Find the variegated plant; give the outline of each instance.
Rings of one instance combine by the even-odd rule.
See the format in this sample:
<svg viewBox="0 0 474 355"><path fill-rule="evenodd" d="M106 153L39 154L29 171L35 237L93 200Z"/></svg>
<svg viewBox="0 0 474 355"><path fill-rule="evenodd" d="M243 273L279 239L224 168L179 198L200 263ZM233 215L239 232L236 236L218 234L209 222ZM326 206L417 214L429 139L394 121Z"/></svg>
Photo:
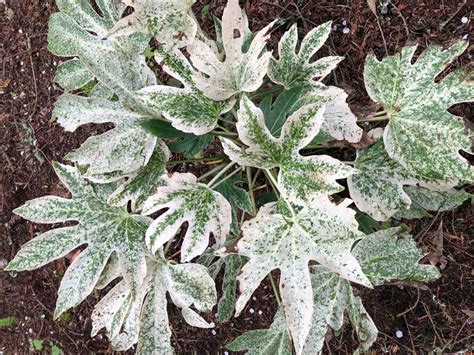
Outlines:
<svg viewBox="0 0 474 355"><path fill-rule="evenodd" d="M474 100L473 73L460 69L438 79L439 74L468 47L461 41L446 49L432 45L414 61L416 46L405 47L400 53L379 61L369 54L364 74L368 93L384 109L364 121L388 121L386 128L364 133L346 101L348 95L340 88L323 84L326 76L344 59L338 56L312 60L331 33L331 23L325 23L300 38L296 24L291 26L279 42L277 54L269 50L267 41L275 22L253 34L238 0L229 0L221 21L216 19L216 40L211 39L200 27L191 11L192 0L56 0L59 10L50 18L49 47L54 54L69 58L59 65L55 80L66 91L56 102L53 117L68 132L90 123L114 125L109 130L86 140L81 147L64 157L75 166L53 163L57 174L72 196L67 198L46 195L17 208L14 212L38 224L74 221L78 224L50 230L24 245L5 270L31 270L62 257L82 246L64 275L59 290L55 318L96 290L108 289L93 311L93 336L104 328L115 350L126 350L135 345L138 354L173 354L170 323L167 313L167 295L192 327L209 328L243 312L251 295L268 277L280 307L269 329L250 331L224 347L253 354L319 354L328 329L340 330L346 313L360 340L360 349L367 350L377 338L376 324L352 289L352 282L371 288L396 280L429 281L440 276L434 266L418 264L423 255L408 232L400 226L365 235L356 218L356 212L380 221L416 218L455 208L471 196L459 187L473 181L473 170L459 152L470 152L471 138L460 119L447 111L453 104ZM323 150L334 145L353 151L364 135L364 145L354 162L341 161ZM160 82L156 64L170 79ZM222 285L216 288L215 280L223 269ZM278 288L272 271L280 270ZM216 304L217 317L197 313L210 313ZM217 305L217 288L223 294Z"/></svg>

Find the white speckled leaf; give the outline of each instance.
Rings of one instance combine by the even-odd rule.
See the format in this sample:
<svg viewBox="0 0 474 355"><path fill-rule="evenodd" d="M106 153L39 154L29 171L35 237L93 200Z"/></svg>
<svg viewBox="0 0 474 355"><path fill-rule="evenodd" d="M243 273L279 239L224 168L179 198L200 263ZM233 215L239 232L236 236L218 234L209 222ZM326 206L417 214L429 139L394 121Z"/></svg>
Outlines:
<svg viewBox="0 0 474 355"><path fill-rule="evenodd" d="M146 217L129 214L121 208L111 206L103 199L97 196L92 185L83 180L76 168L54 163L55 170L61 181L72 192L72 199L66 199L54 196L45 196L28 202L13 212L36 223L57 223L69 221L79 221L77 226L54 229L45 233L25 244L8 266L8 270L32 270L64 256L78 247L87 244L87 248L74 260L64 275L58 293L58 299L54 316L56 318L68 309L77 305L92 292L111 254L115 252L119 262L121 273L132 293L136 291L142 283L146 273L145 254L145 232L152 220Z"/></svg>
<svg viewBox="0 0 474 355"><path fill-rule="evenodd" d="M169 48L180 48L185 46L193 41L196 35L198 27L194 19L190 14L191 7L196 0L134 0L127 3L135 9L133 13L125 17L117 22L107 35L108 39L112 39L123 36L127 36L136 32L147 33L153 36L162 44Z"/></svg>
<svg viewBox="0 0 474 355"><path fill-rule="evenodd" d="M315 61L312 61L313 56L325 43L331 32L332 22L326 22L310 31L302 41L298 52L296 49L298 42L298 34L297 25L295 24L284 34L279 43L279 59L272 58L270 63L268 75L272 81L283 86L287 89L298 87L303 87L314 82L315 78L323 78L333 70L343 58L334 56L325 57Z"/></svg>
<svg viewBox="0 0 474 355"><path fill-rule="evenodd" d="M409 209L412 203L410 197L403 188L409 186L414 186L419 185L437 191L446 191L457 185L457 181L438 181L421 177L414 172L408 170L403 167L396 161L391 159L386 152L382 141L379 141L370 147L360 151L359 150L355 165L357 172L348 179L348 185L351 197L359 209L368 214L376 220L381 221L386 220L400 212Z"/></svg>
<svg viewBox="0 0 474 355"><path fill-rule="evenodd" d="M289 116L304 106L320 102L321 97L327 97L328 99L323 116L324 120L319 133L315 139L322 135L334 140L345 140L352 143L358 143L362 136L362 130L357 124L357 118L352 112L348 104L346 103L347 95L344 90L333 86L328 87L320 83L315 83L310 86L302 87L296 87L282 92L272 104L272 95L263 100L260 107L264 113L266 125L273 136L279 137L283 125Z"/></svg>
<svg viewBox="0 0 474 355"><path fill-rule="evenodd" d="M417 246L410 234L404 231L400 228L385 229L369 235L360 241L353 249L353 253L359 262L364 272L374 285L379 285L394 280L419 281L428 281L436 279L440 276L439 272L434 266L419 264L419 260L423 258L424 254Z"/></svg>
<svg viewBox="0 0 474 355"><path fill-rule="evenodd" d="M142 129L140 125L143 116L125 109L121 103L98 98L88 98L70 94L64 94L56 101L53 116L57 118L59 123L68 131L74 131L80 126L90 123L114 123L115 128L100 135L88 138L82 146L66 156L67 159L88 167L85 176L95 182L102 183L119 179L127 175L135 172L148 163L157 142L157 138Z"/></svg>
<svg viewBox="0 0 474 355"><path fill-rule="evenodd" d="M268 37L268 33L273 24L268 25L257 33L250 44L248 49L244 52L246 33L248 29L248 21L239 5L238 0L228 0L222 19L222 40L226 58L222 62L219 57L209 45L198 39L187 47L192 63L199 71L192 76L196 85L205 95L214 100L226 100L238 93L255 91L262 85L264 76L266 75L271 53L264 50Z"/></svg>
<svg viewBox="0 0 474 355"><path fill-rule="evenodd" d="M358 336L362 350L367 351L377 338L378 331L370 316L366 312L359 297L354 296L350 283L337 275L320 266L316 266L311 269L311 280L313 291L313 299L315 311L312 320L312 327L306 343L303 350L303 354L319 354L323 346L325 335L329 326L335 330L340 330L344 322L344 312L347 311L352 325Z"/></svg>
<svg viewBox="0 0 474 355"><path fill-rule="evenodd" d="M237 315L241 312L252 294L267 274L276 269L281 270L280 291L287 321L297 352L301 352L310 330L313 305L309 266L309 261L316 261L349 280L371 287L371 283L363 273L358 262L350 252L353 244L364 236L359 230L354 211L346 207L352 202L347 200L337 206L327 200L321 199L314 206L303 208L292 221L275 211L275 204L268 204L261 208L256 218L246 222L242 227L243 238L239 240L236 249L239 254L250 258L238 278L241 294L236 304Z"/></svg>
<svg viewBox="0 0 474 355"><path fill-rule="evenodd" d="M94 80L94 76L90 73L86 66L78 59L73 59L63 62L58 65L54 80L57 83L66 91L73 91L79 89L83 87L90 82Z"/></svg>
<svg viewBox="0 0 474 355"><path fill-rule="evenodd" d="M251 330L238 337L231 343L226 346L227 349L231 351L246 351L246 354L251 355L293 355L291 341L283 310L280 308L277 312L269 329Z"/></svg>
<svg viewBox="0 0 474 355"><path fill-rule="evenodd" d="M103 16L96 13L88 0L58 0L57 4L61 12L52 14L49 21L48 44L48 49L58 56L78 58L81 64L75 65L87 69L91 76L94 77L122 99L126 99L138 104L140 104L133 92L147 86L156 84L156 79L152 71L148 68L143 53L150 39L147 35L139 34L113 41L104 39L108 32L123 13L125 6L118 4L113 0L101 0L98 6L102 10Z"/></svg>
<svg viewBox="0 0 474 355"><path fill-rule="evenodd" d="M203 253L209 244L209 237L212 232L218 246L222 246L230 229L231 219L231 207L228 201L219 193L211 190L205 185L197 183L197 178L193 175L188 173L184 174L175 173L170 176L163 176L167 186L158 187L156 193L145 202L142 214L149 215L163 209L169 209L156 218L146 233L146 242L153 253L176 235L184 222L188 223L181 250L181 262L186 262Z"/></svg>
<svg viewBox="0 0 474 355"><path fill-rule="evenodd" d="M147 274L142 287L136 295L131 294L129 289L123 281L117 284L96 306L92 315L93 327L92 336L96 335L101 328L105 328L115 350L124 352L137 343L137 354L173 354L173 349L170 342L171 332L167 311L167 293L175 305L182 310L184 319L191 325L206 328L214 326L208 323L196 312L190 308L193 307L202 312L210 312L217 299L217 294L214 283L204 266L195 264L174 265L163 260L162 256L158 256L157 259L148 259L147 268Z"/></svg>
<svg viewBox="0 0 474 355"><path fill-rule="evenodd" d="M135 173L129 176L127 181L116 190L109 198L109 203L120 206L125 206L131 200L131 209L135 212L141 210L146 200L155 193L157 187L166 185L162 177L166 172L166 164L170 157L170 153L165 143L159 140L155 149L155 150L146 166L142 167Z"/></svg>
<svg viewBox="0 0 474 355"><path fill-rule="evenodd" d="M458 41L446 50L434 45L428 47L413 64L412 62L417 46L409 46L402 49L401 53L378 61L372 54L367 57L364 74L366 89L372 99L383 105L390 120L384 134L385 147L391 158L396 160L408 170L433 179L445 179L474 180L474 171L466 159L459 154L459 150L471 151L471 143L461 118L446 111L453 105L462 102L472 102L474 98L474 88L473 73L463 69L456 70L438 82L434 82L438 75L470 45L465 41Z"/></svg>
<svg viewBox="0 0 474 355"><path fill-rule="evenodd" d="M161 52L157 52L156 59L157 63L164 62L163 70L174 78L183 83L184 87L182 88L160 85L147 87L138 92L139 97L150 107L156 111L162 113L164 117L170 120L174 127L184 132L200 135L207 133L214 129L221 114L231 109L234 105L236 101L224 102L217 102L210 99L203 94L195 85L192 79L193 69L186 58L179 50L175 50L173 54Z"/></svg>
<svg viewBox="0 0 474 355"><path fill-rule="evenodd" d="M226 139L222 139L225 153L234 161L242 165L260 168L280 167L278 179L279 186L289 201L302 205L322 196L335 193L344 190L335 180L346 178L354 172L352 168L345 165L338 160L328 156L301 156L299 151L312 141L319 131L323 120L324 105L327 99L321 97L319 101L302 107L291 115L284 124L279 138L274 137L266 126L262 111L253 104L245 95L241 101L241 105L238 116L237 128L240 140L249 147L245 150L240 149L236 144Z"/></svg>
<svg viewBox="0 0 474 355"><path fill-rule="evenodd" d="M426 210L440 212L451 210L461 205L465 201L473 195L463 190L450 189L445 191L435 191L417 186L407 186L403 188L415 205Z"/></svg>

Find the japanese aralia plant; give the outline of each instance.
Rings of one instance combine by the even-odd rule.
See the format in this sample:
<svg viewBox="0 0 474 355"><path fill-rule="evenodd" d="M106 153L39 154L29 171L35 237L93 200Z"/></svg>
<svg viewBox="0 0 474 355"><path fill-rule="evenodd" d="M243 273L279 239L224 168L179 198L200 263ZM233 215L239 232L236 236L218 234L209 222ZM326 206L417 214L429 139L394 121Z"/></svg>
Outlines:
<svg viewBox="0 0 474 355"><path fill-rule="evenodd" d="M266 277L270 279L279 308L269 329L249 331L222 348L258 354L313 354L320 353L328 327L338 331L346 318L357 333L362 351L368 349L377 337L377 328L353 288L353 284L371 288L393 281L431 281L440 276L435 266L419 264L424 255L400 221L455 208L470 196L458 187L473 181L473 170L459 151L470 152L471 143L461 118L446 111L454 104L474 100L473 73L461 69L438 77L469 45L461 40L446 48L431 45L415 59L416 46L408 46L381 61L369 53L363 74L368 95L383 109L368 118L357 118L350 110L344 90L323 84L325 78L343 58L333 56L312 60L331 33L331 22L322 24L301 37L295 24L283 35L274 54L266 48L274 22L256 33L249 29L247 17L236 0L229 0L221 20L215 19L215 40L202 30L191 12L192 0L102 0L56 0L59 11L51 16L49 24L49 50L67 59L58 66L55 81L66 91L56 102L53 115L67 132L89 123L112 123L115 128L86 140L82 146L64 157L74 165L53 164L57 175L72 195L68 198L49 196L37 198L16 209L15 213L36 223L77 222L70 226L49 230L25 244L7 267L8 271L33 270L82 247L64 275L58 293L55 319L96 290L109 289L92 312L93 336L104 328L115 350L126 350L135 345L138 354L173 354L167 304L170 300L192 327L213 328L212 316L202 318L217 304L216 322L225 322L243 312L250 297ZM357 153L356 161L341 161L324 153L325 149L336 146ZM364 132L358 122L379 121L386 127ZM217 303L216 278L223 269L222 296ZM192 161L195 173L186 171ZM378 229L367 228L366 220Z"/></svg>

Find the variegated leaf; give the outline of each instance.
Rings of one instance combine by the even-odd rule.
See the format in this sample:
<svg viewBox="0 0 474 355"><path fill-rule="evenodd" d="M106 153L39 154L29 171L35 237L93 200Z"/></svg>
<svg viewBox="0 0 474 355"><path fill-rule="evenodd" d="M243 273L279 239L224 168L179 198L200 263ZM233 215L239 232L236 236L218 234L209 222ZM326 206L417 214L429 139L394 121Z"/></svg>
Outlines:
<svg viewBox="0 0 474 355"><path fill-rule="evenodd" d="M238 210L251 214L253 211L252 202L251 202L249 194L246 190L236 185L242 182L241 176L236 175L229 178L215 187L213 189L223 195L229 202L232 208L232 220L231 231L236 235L240 234L240 228L238 218Z"/></svg>
<svg viewBox="0 0 474 355"><path fill-rule="evenodd" d="M347 95L344 90L333 86L328 87L320 83L314 83L313 85L305 87L296 87L282 92L272 104L272 95L264 99L260 105L264 115L266 124L271 134L277 137L280 136L283 125L289 116L304 106L319 102L323 96L328 98L323 116L324 120L322 124L321 129L315 140L322 136L329 138L324 140L345 140L352 143L358 143L362 136L362 130L357 124L357 117L354 115L346 102Z"/></svg>
<svg viewBox="0 0 474 355"><path fill-rule="evenodd" d="M170 75L184 84L183 88L162 85L152 86L143 89L138 92L139 97L150 107L156 111L162 113L164 117L170 120L174 127L184 132L200 135L207 133L214 129L221 114L226 112L234 106L235 101L225 102L217 102L210 99L203 94L195 85L192 79L194 71L186 58L179 50L175 50L172 54L159 51L155 57L158 63L163 62L163 70Z"/></svg>
<svg viewBox="0 0 474 355"><path fill-rule="evenodd" d="M55 170L61 181L72 192L72 200L54 196L45 196L28 202L13 212L36 223L57 223L71 221L79 221L77 226L54 229L45 233L25 244L8 266L7 270L32 270L64 256L78 247L87 244L87 248L73 261L63 277L58 293L58 299L54 316L56 318L68 309L77 305L92 292L111 254L115 252L119 262L120 271L130 292L135 294L140 287L146 274L145 251L145 233L152 220L146 217L129 214L121 208L113 207L95 193L94 187L83 179L76 168L54 163Z"/></svg>
<svg viewBox="0 0 474 355"><path fill-rule="evenodd" d="M241 295L237 301L237 315L242 311L252 294L267 274L276 269L281 271L280 290L288 324L298 355L302 350L310 330L313 307L309 262L316 261L349 280L371 287L371 283L363 273L358 262L350 252L353 244L364 236L359 230L354 211L346 207L352 202L348 199L336 206L327 200L321 199L314 206L303 208L293 220L275 211L276 204L268 204L261 208L256 218L246 222L242 227L243 238L238 241L236 248L238 253L250 258L238 278Z"/></svg>
<svg viewBox="0 0 474 355"><path fill-rule="evenodd" d="M146 200L155 193L157 187L164 186L166 182L161 178L166 172L166 164L170 157L170 153L165 143L159 141L147 165L141 168L135 173L129 176L127 181L118 188L109 198L109 203L120 206L125 206L130 200L132 212L141 210Z"/></svg>
<svg viewBox="0 0 474 355"><path fill-rule="evenodd" d="M377 338L378 331L374 323L363 306L360 298L354 295L350 283L337 275L320 266L316 266L311 269L311 281L313 289L313 299L315 310L312 320L312 327L303 350L303 354L319 354L323 346L325 335L329 326L335 330L340 330L344 323L344 312L347 311L351 323L358 336L361 350L367 351Z"/></svg>
<svg viewBox="0 0 474 355"><path fill-rule="evenodd" d="M107 38L112 39L123 36L127 36L136 32L151 34L161 44L169 48L180 48L185 46L193 41L197 32L198 26L190 12L193 4L196 0L122 0L123 3L134 8L134 12L118 21L108 33Z"/></svg>
<svg viewBox="0 0 474 355"><path fill-rule="evenodd" d="M312 59L315 54L325 43L331 32L332 26L332 22L327 22L310 31L302 41L298 53L296 49L298 42L298 34L297 25L295 24L284 34L279 43L279 59L272 58L269 67L268 75L272 81L283 86L288 90L297 87L304 87L314 82L315 78L323 78L333 70L343 58L334 56L325 57L313 62Z"/></svg>
<svg viewBox="0 0 474 355"><path fill-rule="evenodd" d="M87 166L86 177L95 182L102 183L115 180L136 172L148 163L156 145L157 139L139 126L144 116L125 109L120 102L97 98L88 98L70 94L64 94L56 101L53 115L67 131L75 131L78 127L90 123L114 123L115 128L100 135L91 137L79 148L68 154L65 158L79 164Z"/></svg>
<svg viewBox="0 0 474 355"><path fill-rule="evenodd" d="M359 209L368 214L376 220L383 221L388 219L400 211L404 211L410 208L412 202L404 187L411 186L421 186L436 191L449 191L452 187L457 185L457 181L439 181L422 177L418 175L414 172L406 169L396 161L391 159L386 152L382 141L379 141L370 147L358 152L357 158L355 164L357 172L348 179L348 185L351 197Z"/></svg>
<svg viewBox="0 0 474 355"><path fill-rule="evenodd" d="M287 199L297 204L303 205L319 197L338 192L344 189L335 180L346 178L352 174L354 170L329 156L301 156L299 151L311 142L319 132L323 119L324 105L328 99L320 97L319 101L302 107L291 115L284 124L279 138L274 137L266 126L262 111L253 104L245 95L241 101L241 105L238 115L237 128L240 140L250 148L243 150L230 140L222 139L225 153L234 161L242 165L268 169L276 167L280 168L278 179L279 186Z"/></svg>
<svg viewBox="0 0 474 355"><path fill-rule="evenodd" d="M192 63L200 72L193 75L195 84L205 95L214 100L225 100L230 98L235 94L243 92L254 92L262 85L264 76L266 75L271 54L264 49L269 36L268 33L273 23L258 32L253 39L248 49L244 52L244 47L248 25L248 20L239 5L238 0L228 0L222 19L222 40L226 58L222 61L216 53L214 48L197 38L187 49L190 54Z"/></svg>
<svg viewBox="0 0 474 355"><path fill-rule="evenodd" d="M438 75L468 47L469 43L460 41L445 50L440 46L432 45L420 55L418 59L412 63L417 46L407 46L398 54L379 61L372 54L367 57L364 74L366 89L372 99L383 105L389 119L388 125L384 133L385 147L390 157L398 162L408 170L431 179L453 179L474 181L474 171L466 159L459 154L460 150L471 152L470 134L466 134L462 119L446 111L453 105L462 102L470 102L474 100L474 89L473 72L461 69L454 71L438 82L434 82Z"/></svg>
<svg viewBox="0 0 474 355"><path fill-rule="evenodd" d="M137 343L137 354L173 354L173 349L170 342L171 332L167 311L167 293L173 302L182 311L183 317L190 325L203 328L211 328L214 324L209 324L190 307L192 307L201 312L210 312L217 299L217 294L214 283L204 266L195 264L176 265L165 261L161 255L155 259L148 259L147 275L137 295L132 294L129 289L123 281L119 282L96 306L92 315L93 326L92 336L96 335L100 329L105 328L115 351L125 351Z"/></svg>
<svg viewBox="0 0 474 355"><path fill-rule="evenodd" d="M403 188L415 205L423 209L430 211L440 212L452 210L461 205L465 201L473 195L463 190L450 189L445 191L435 191L417 186L407 186Z"/></svg>
<svg viewBox="0 0 474 355"><path fill-rule="evenodd" d="M188 173L184 174L175 173L170 176L163 176L167 186L158 187L156 193L145 202L142 214L149 215L163 209L168 209L165 213L161 214L151 225L146 234L146 242L153 253L174 237L186 221L188 225L181 248L181 262L186 262L203 253L209 244L209 237L212 232L218 246L222 246L230 229L231 219L231 206L222 195L210 189L205 185L197 183L197 178L193 175Z"/></svg>
<svg viewBox="0 0 474 355"><path fill-rule="evenodd" d="M147 66L143 52L148 44L149 36L142 34L138 34L113 41L104 39L109 31L120 18L126 7L113 0L103 0L96 2L103 15L97 14L88 0L58 0L57 4L60 12L52 14L49 21L48 44L48 49L56 55L64 57L75 57L77 61L65 64L60 68L58 80L66 85L65 89L72 89L85 80L87 71L91 78L95 78L122 99L126 99L135 104L140 104L135 96L134 92L144 87L156 84L156 79L153 73ZM67 73L73 73L75 78L65 78ZM66 74L63 71L69 66ZM72 72L70 66L74 66ZM73 84L66 80L72 80ZM84 74L79 75L78 71Z"/></svg>
<svg viewBox="0 0 474 355"><path fill-rule="evenodd" d="M231 254L222 257L207 267L214 280L224 266L224 272L222 284L222 295L218 303L217 316L220 322L226 322L231 318L235 310L236 301L237 277L240 273L243 266L247 261L247 258L236 254Z"/></svg>
<svg viewBox="0 0 474 355"><path fill-rule="evenodd" d="M87 68L79 59L75 58L75 59L68 60L58 65L54 80L57 83L66 91L71 91L79 89L83 87L87 84L95 79L91 72Z"/></svg>
<svg viewBox="0 0 474 355"><path fill-rule="evenodd" d="M428 281L436 279L440 276L439 272L434 266L419 264L419 260L424 256L423 252L417 247L411 236L400 228L392 228L371 234L360 241L353 249L353 254L359 262L364 272L374 285L379 285L394 280L417 281Z"/></svg>
<svg viewBox="0 0 474 355"><path fill-rule="evenodd" d="M236 352L241 351L246 351L246 354L251 355L293 355L291 341L283 310L279 309L277 312L269 329L251 330L238 337L231 343L226 346L228 350Z"/></svg>

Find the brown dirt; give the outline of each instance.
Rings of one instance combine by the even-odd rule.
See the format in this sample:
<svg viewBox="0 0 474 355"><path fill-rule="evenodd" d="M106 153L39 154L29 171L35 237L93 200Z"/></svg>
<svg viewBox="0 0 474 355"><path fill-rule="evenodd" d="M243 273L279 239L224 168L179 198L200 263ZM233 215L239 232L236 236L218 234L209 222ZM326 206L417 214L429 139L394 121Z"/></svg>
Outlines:
<svg viewBox="0 0 474 355"><path fill-rule="evenodd" d="M73 134L66 133L50 119L52 105L62 91L52 83L55 69L60 60L46 50L47 18L56 8L53 0L8 0L0 8L7 15L0 18L1 43L0 112L0 201L1 212L0 239L0 264L11 260L22 244L52 227L33 224L14 216L11 211L30 199L48 194L66 195L65 191L52 171L50 161L60 160L68 152L76 148L89 136L101 129L95 126L83 127ZM472 22L464 26L460 20L463 16L470 18L472 9L460 0L397 0L387 15L379 17L380 27L365 0L305 1L269 1L244 1L252 30L261 28L276 17L288 20L274 31L277 38L296 21L304 32L328 20L334 20L335 30L328 43L319 55L336 54L347 58L330 78L330 82L346 88L355 111L362 114L375 109L365 93L362 72L365 55L372 50L380 57L398 50L407 43L419 43L422 49L432 43L447 44L471 32ZM360 290L365 304L381 332L374 351L398 353L426 353L436 348L448 353L472 347L472 331L473 289L472 247L473 221L471 206L467 204L455 211L411 224L420 244L434 252L441 221L444 234L443 254L447 261L442 277L425 291L410 287L384 286L370 292ZM98 295L92 296L57 322L51 321L59 282L69 260L63 259L33 272L25 272L17 275L0 272L0 319L13 315L18 321L11 327L0 328L0 351L7 354L28 353L33 339L42 339L47 348L51 340L67 353L111 353L108 342L102 334L92 339L89 335L91 327L89 317ZM260 288L242 316L216 328L216 333L189 327L183 323L176 309L170 307L173 330L173 342L178 353L222 353L224 345L248 329L264 328L270 323L276 307L269 285L265 283ZM355 349L354 335L348 327L345 332L328 336L325 352L348 353ZM221 16L225 0L212 0L209 12L201 19L207 29L211 25L211 15ZM455 110L466 118L473 118L473 105L458 105ZM469 63L472 59L473 46L453 66ZM198 17L205 2L199 0L195 7ZM405 334L400 340L394 336L397 328ZM347 21L350 32L343 34L343 21ZM446 27L441 31L439 25L448 20ZM251 307L256 311L253 315L248 312Z"/></svg>

